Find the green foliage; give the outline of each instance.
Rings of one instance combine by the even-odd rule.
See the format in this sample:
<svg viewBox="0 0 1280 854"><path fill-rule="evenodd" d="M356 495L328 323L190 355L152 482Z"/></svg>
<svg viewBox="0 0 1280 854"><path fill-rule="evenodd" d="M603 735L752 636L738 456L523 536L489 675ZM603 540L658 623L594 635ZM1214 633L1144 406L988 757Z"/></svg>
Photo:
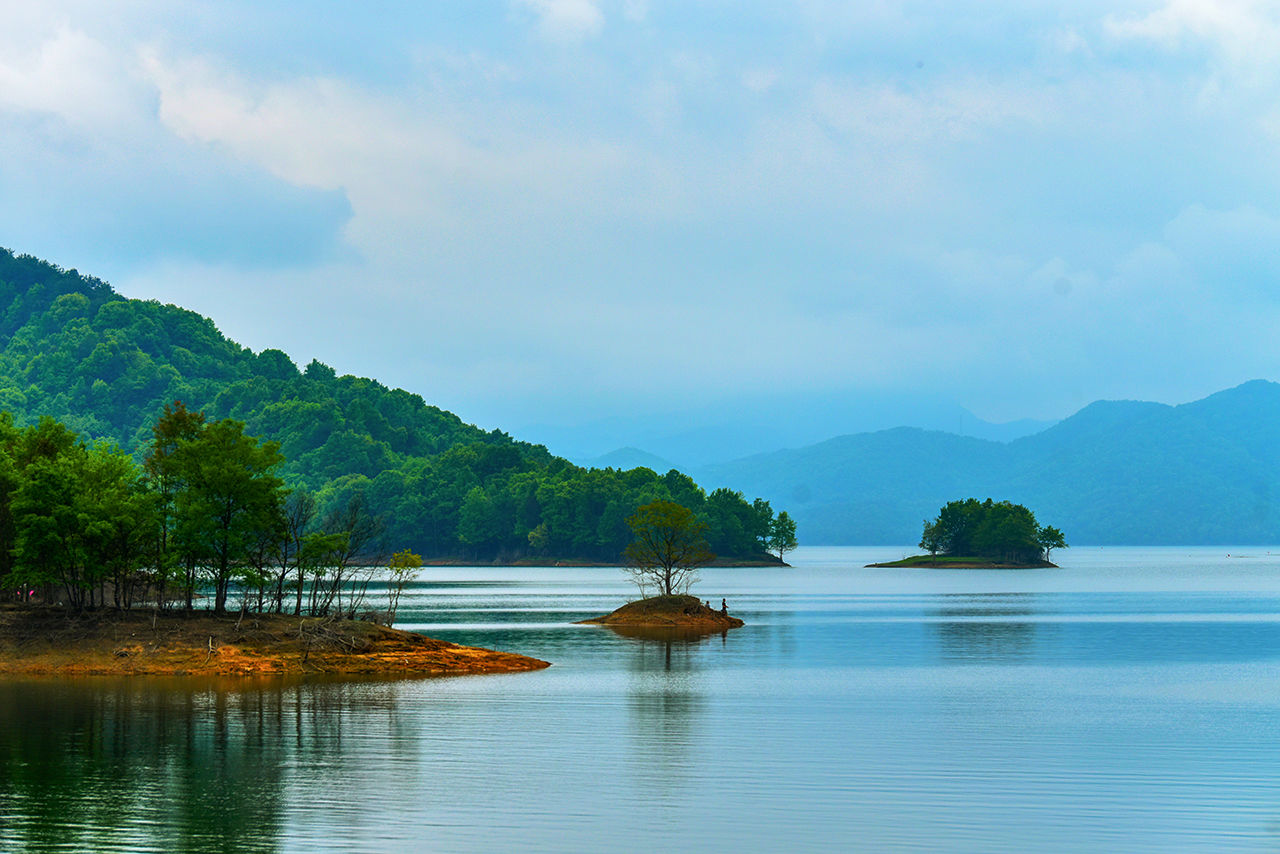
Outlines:
<svg viewBox="0 0 1280 854"><path fill-rule="evenodd" d="M458 556L489 560L534 554L616 561L632 536L624 520L642 505L661 498L687 506L708 524L707 540L723 556L762 557L769 548L773 516L767 502L749 502L738 492L721 489L707 495L690 477L676 471L584 469L498 431L484 431L410 393L361 378L340 375L314 359L301 372L285 353L269 349L256 354L224 338L209 319L171 305L122 298L103 282L0 249L0 408L9 410L17 426L34 425L42 414L52 416L74 432L114 442L140 460L151 452L158 412L180 400L215 423L229 418L244 424L244 434L271 438L283 458L275 471L288 487L313 494L320 517L361 496L371 516L384 520L386 538L433 557ZM157 480L166 541L175 511L170 472L164 469L164 451L148 474ZM178 563L163 570L187 584L192 559L161 550Z"/></svg>
<svg viewBox="0 0 1280 854"><path fill-rule="evenodd" d="M920 546L935 555L939 553L953 557L983 557L1006 562L1023 563L1049 559L1050 549L1067 547L1062 532L1053 527L1041 527L1030 510L1024 506L1007 501L995 502L989 498L982 502L971 498L961 501L952 501L943 506L933 522L925 521Z"/></svg>
<svg viewBox="0 0 1280 854"><path fill-rule="evenodd" d="M630 572L643 593L647 585L656 585L661 594L686 593L688 588L697 579L693 571L716 558L705 537L708 526L688 508L671 501L659 500L640 507L626 522L634 537L623 552L631 565Z"/></svg>
<svg viewBox="0 0 1280 854"><path fill-rule="evenodd" d="M408 550L402 550L393 554L388 562L388 566L390 574L387 587L388 599L388 609L386 613L386 623L390 624L394 621L401 596L405 587L416 578L422 565L422 557Z"/></svg>
<svg viewBox="0 0 1280 854"><path fill-rule="evenodd" d="M1044 559L1047 561L1051 560L1051 553L1054 548L1064 548L1068 547L1063 532L1056 528L1051 526L1044 526L1038 531L1037 538L1037 543L1044 553Z"/></svg>
<svg viewBox="0 0 1280 854"><path fill-rule="evenodd" d="M72 611L106 605L125 609L142 600L161 610L177 600L191 610L194 598L211 589L213 610L223 612L233 588L242 593L241 608L282 612L289 598L309 614L357 616L381 554L382 521L370 511L361 492L354 492L319 518L314 499L303 490L290 495L275 472L282 462L277 446L245 434L243 423L229 419L211 422L179 403L167 407L154 428L150 452L141 467L116 447L87 443L67 426L47 417L26 428L16 428L8 415L0 415L0 584L6 599L64 602ZM406 551L398 554L391 570L397 593L411 577L410 564L421 559Z"/></svg>
<svg viewBox="0 0 1280 854"><path fill-rule="evenodd" d="M88 445L62 424L47 418L23 430L17 430L7 418L0 420L0 527L9 546L4 555L4 588L24 599L34 590L63 600L73 609L102 604L109 587L115 606L126 607L132 600L133 588L152 555L151 545L158 520L158 503L130 458L118 450L103 444Z"/></svg>
<svg viewBox="0 0 1280 854"><path fill-rule="evenodd" d="M796 524L787 511L781 511L772 521L769 527L768 547L777 553L779 560L783 560L785 552L795 549L798 544L796 533Z"/></svg>
<svg viewBox="0 0 1280 854"><path fill-rule="evenodd" d="M243 423L229 419L203 425L193 438L179 440L171 459L181 485L175 496L177 523L174 538L181 552L208 568L215 591L215 613L225 611L228 588L236 573L246 574L247 568L260 564L252 556L264 533L283 538L283 504L286 492L281 479L274 474L282 459L275 442L262 443L244 433Z"/></svg>

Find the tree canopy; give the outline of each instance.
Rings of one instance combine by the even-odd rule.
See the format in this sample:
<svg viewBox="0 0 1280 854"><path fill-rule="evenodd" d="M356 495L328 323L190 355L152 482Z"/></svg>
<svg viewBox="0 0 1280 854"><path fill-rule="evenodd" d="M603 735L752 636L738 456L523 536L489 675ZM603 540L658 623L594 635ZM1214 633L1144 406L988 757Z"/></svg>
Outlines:
<svg viewBox="0 0 1280 854"><path fill-rule="evenodd" d="M716 559L705 537L707 525L686 507L670 501L660 500L642 506L625 521L635 537L623 552L631 565L630 572L643 592L650 585L656 586L661 594L685 593L690 585L696 581L695 569Z"/></svg>
<svg viewBox="0 0 1280 854"><path fill-rule="evenodd" d="M778 559L782 561L786 552L797 548L796 524L787 511L782 511L771 521L767 543L769 549L777 553Z"/></svg>
<svg viewBox="0 0 1280 854"><path fill-rule="evenodd" d="M233 593L239 593L239 609L283 613L291 604L295 614L358 616L368 609L366 591L383 554L383 525L358 496L320 517L306 491L289 492L275 473L283 461L276 445L246 434L243 423L228 418L214 422L176 402L159 419L144 466L106 443L90 443L51 417L21 429L4 413L0 418L0 599L60 603L75 611L109 604L125 610L142 600L159 609L181 605L190 610L205 594L214 612L224 612ZM386 610L376 612L393 617L399 596L421 559L407 550L395 556Z"/></svg>
<svg viewBox="0 0 1280 854"><path fill-rule="evenodd" d="M1007 501L995 502L989 498L982 502L971 498L946 503L932 522L925 520L920 546L935 555L983 557L1003 561L1019 563L1048 560L1052 549L1067 547L1064 536L1057 528L1039 525L1032 511L1024 506Z"/></svg>

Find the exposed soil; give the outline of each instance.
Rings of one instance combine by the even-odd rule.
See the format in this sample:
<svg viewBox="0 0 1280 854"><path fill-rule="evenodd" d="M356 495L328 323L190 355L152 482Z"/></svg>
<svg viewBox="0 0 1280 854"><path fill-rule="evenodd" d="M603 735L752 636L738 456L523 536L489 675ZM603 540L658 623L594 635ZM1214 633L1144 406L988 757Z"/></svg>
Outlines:
<svg viewBox="0 0 1280 854"><path fill-rule="evenodd" d="M614 627L623 626L657 628L676 628L713 633L745 625L742 620L709 607L696 597L689 594L653 597L629 603L605 616L580 621L580 624L600 624Z"/></svg>
<svg viewBox="0 0 1280 854"><path fill-rule="evenodd" d="M4 607L0 609L0 673L79 675L99 674L216 675L301 674L305 673L454 675L535 670L549 666L548 662L516 654L458 645L363 621L277 615L215 616L209 613L155 615L149 611L116 612L108 611L72 615L53 607Z"/></svg>

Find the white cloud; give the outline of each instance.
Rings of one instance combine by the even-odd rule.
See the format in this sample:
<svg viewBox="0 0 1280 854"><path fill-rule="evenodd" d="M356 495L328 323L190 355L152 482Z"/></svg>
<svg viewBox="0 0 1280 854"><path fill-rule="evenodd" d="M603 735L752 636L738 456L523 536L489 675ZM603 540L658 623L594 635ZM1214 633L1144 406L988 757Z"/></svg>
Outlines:
<svg viewBox="0 0 1280 854"><path fill-rule="evenodd" d="M597 0L515 0L519 5L529 9L537 16L539 29L544 36L556 41L575 41L599 35L604 26L605 18Z"/></svg>
<svg viewBox="0 0 1280 854"><path fill-rule="evenodd" d="M1280 63L1280 26L1275 5L1234 0L967 4L925 15L897 0L733 4L699 0L695 15L642 0L509 0L462 23L425 8L392 39L373 26L341 53L302 35L271 30L297 17L243 7L244 22L181 3L131 1L130 20L51 0L59 15L17 10L36 21L0 38L1 178L45 156L72 186L102 187L101 211L139 210L137 233L157 244L190 227L169 205L209 206L210 187L228 186L217 217L232 221L260 201L244 187L311 188L252 224L301 218L313 198L350 199L351 218L334 225L362 255L334 262L295 252L272 267L253 254L241 270L212 250L143 276L131 255L137 287L207 310L255 346L326 340L325 360L425 392L499 400L568 388L588 402L637 365L636 346L651 354L635 385L685 384L673 394L755 383L926 385L941 382L966 400L1004 395L1009 418L1042 407L1060 378L1084 395L1151 396L1144 377L1207 377L1210 343L1271 320L1280 226L1271 214L1280 176L1258 122L1279 114L1274 93L1230 84ZM543 38L568 45L607 35L608 50L550 51L536 39L510 38L513 16ZM1280 358L1254 354L1246 364L1219 357L1217 371L1254 375ZM150 207L128 208L137 196L164 182L181 188ZM1206 57L1223 97L1207 99L1195 72ZM5 201L69 230L43 207L16 196ZM273 322L312 297L296 330ZM144 220L159 209L176 224L162 235ZM266 56L277 37L298 55ZM227 308L269 299L268 311Z"/></svg>
<svg viewBox="0 0 1280 854"><path fill-rule="evenodd" d="M103 132L131 123L144 124L148 118L143 113L147 95L134 74L134 64L129 56L110 49L100 41L82 31L63 26L25 52L11 49L0 55L0 106L15 110L56 115L73 127Z"/></svg>
<svg viewBox="0 0 1280 854"><path fill-rule="evenodd" d="M1207 45L1236 69L1266 70L1273 74L1280 59L1280 7L1269 0L1169 0L1161 7L1144 15L1129 16L1109 15L1103 20L1106 31L1115 38L1147 40L1171 51L1193 45Z"/></svg>
<svg viewBox="0 0 1280 854"><path fill-rule="evenodd" d="M843 81L824 80L813 88L812 103L815 118L853 140L876 140L889 144L933 142L974 138L1013 123L1039 123L1053 118L1058 112L1051 89L1017 83L990 83L976 80L944 82L921 90L912 90L890 85L851 84Z"/></svg>
<svg viewBox="0 0 1280 854"><path fill-rule="evenodd" d="M578 223L648 204L644 194L625 190L637 183L636 172L649 167L617 145L526 121L518 105L491 103L469 109L413 92L381 93L331 78L300 78L267 84L255 83L203 60L170 61L152 52L145 63L159 96L159 117L165 126L191 143L213 146L299 186L344 191L354 211L345 236L362 251L387 258L418 254L465 268L467 251L485 254L499 234L509 246L539 247Z"/></svg>

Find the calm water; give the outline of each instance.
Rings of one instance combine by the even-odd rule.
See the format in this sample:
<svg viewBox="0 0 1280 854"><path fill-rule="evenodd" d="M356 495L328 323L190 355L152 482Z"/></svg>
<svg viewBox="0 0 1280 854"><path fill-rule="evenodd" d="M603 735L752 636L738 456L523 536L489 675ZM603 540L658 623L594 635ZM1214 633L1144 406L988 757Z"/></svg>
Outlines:
<svg viewBox="0 0 1280 854"><path fill-rule="evenodd" d="M863 569L862 563L901 556L901 549L800 549L793 570L706 570L694 593L728 603L748 626L695 643L638 640L570 622L610 610L632 595L620 572L606 569L432 569L401 607L402 625L450 640L528 653L556 663L541 673L431 680L246 684L147 680L0 681L0 846L3 850L186 851L709 851L930 850L985 851L1280 850L1280 556L1256 549L1071 549L1060 554L1064 569L1016 572Z"/></svg>

